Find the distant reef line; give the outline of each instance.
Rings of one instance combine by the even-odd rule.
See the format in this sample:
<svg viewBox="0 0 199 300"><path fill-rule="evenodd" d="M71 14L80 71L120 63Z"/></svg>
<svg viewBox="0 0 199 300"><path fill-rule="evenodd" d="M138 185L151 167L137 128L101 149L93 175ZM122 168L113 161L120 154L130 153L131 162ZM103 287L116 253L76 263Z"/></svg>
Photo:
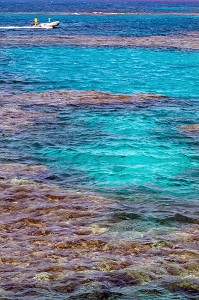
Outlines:
<svg viewBox="0 0 199 300"><path fill-rule="evenodd" d="M44 12L37 11L33 12L33 11L24 12L18 11L20 12L5 11L7 12L1 12L1 14L11 14L15 15L16 14L28 14L33 15L35 14L40 15L44 15L48 14L53 15L80 15L103 16L122 15L172 15L193 16L197 16L199 15L199 11L197 12L170 12L168 11L164 12L160 11L154 12L99 12L74 12L60 12L42 11Z"/></svg>

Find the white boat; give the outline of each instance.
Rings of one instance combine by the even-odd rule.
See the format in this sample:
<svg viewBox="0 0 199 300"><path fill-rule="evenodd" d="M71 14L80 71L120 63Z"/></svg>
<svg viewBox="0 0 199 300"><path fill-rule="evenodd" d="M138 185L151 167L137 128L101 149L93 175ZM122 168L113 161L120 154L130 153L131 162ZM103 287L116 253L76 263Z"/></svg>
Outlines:
<svg viewBox="0 0 199 300"><path fill-rule="evenodd" d="M54 21L52 22L44 23L40 23L37 25L33 25L30 27L35 28L40 28L51 29L56 27L61 23L58 21Z"/></svg>
<svg viewBox="0 0 199 300"><path fill-rule="evenodd" d="M58 26L61 23L58 21L52 21L54 22L40 23L37 25L33 25L35 24L28 26L4 26L2 27L1 25L0 29L52 29Z"/></svg>

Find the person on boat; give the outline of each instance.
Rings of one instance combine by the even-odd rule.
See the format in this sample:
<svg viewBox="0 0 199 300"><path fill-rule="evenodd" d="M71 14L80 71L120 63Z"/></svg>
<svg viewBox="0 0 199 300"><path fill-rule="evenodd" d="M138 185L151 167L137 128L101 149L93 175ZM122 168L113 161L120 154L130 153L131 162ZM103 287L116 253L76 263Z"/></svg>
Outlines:
<svg viewBox="0 0 199 300"><path fill-rule="evenodd" d="M36 16L34 19L34 25L37 26L39 24L38 19Z"/></svg>
<svg viewBox="0 0 199 300"><path fill-rule="evenodd" d="M51 22L51 18L48 18L48 22L50 23Z"/></svg>

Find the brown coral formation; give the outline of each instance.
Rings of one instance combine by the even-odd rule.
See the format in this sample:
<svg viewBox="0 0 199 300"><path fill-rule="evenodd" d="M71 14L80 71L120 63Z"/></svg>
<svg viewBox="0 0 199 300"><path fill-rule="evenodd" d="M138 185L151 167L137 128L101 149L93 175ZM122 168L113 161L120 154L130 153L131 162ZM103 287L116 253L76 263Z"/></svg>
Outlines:
<svg viewBox="0 0 199 300"><path fill-rule="evenodd" d="M32 181L28 178L36 176L44 171L41 166L11 165L1 165L0 194L1 211L0 234L1 247L0 256L2 293L14 291L15 293L21 291L25 295L42 287L53 292L72 293L82 288L91 293L119 287L126 287L143 286L150 283L155 283L157 279L159 284L171 290L182 290L188 294L190 290L194 293L199 291L197 284L199 257L197 245L199 240L198 233L198 225L194 222L173 229L172 233L158 234L150 230L134 236L127 231L121 225L127 221L119 216L122 214L129 216L129 211L134 211L133 204L124 204L111 200L99 195L86 192L78 192L63 189L58 186ZM138 210L137 215L131 215L131 220L135 226L142 217ZM117 230L120 226L124 230Z"/></svg>
<svg viewBox="0 0 199 300"><path fill-rule="evenodd" d="M44 178L50 175L52 175L51 174L50 170L46 167L42 165L29 165L17 163L12 163L14 164L8 163L1 163L0 168L0 175L1 179L12 179L14 184L14 182L15 178L17 180L21 179L21 185L26 184L26 180L36 180L40 179L44 180ZM24 177L25 179L23 184L23 181Z"/></svg>
<svg viewBox="0 0 199 300"><path fill-rule="evenodd" d="M13 105L5 105L0 106L0 130L10 132L14 132L18 130L24 130L27 126L32 124L37 120L43 118L46 114L38 112L30 111L24 111L20 105L11 104Z"/></svg>
<svg viewBox="0 0 199 300"><path fill-rule="evenodd" d="M135 47L166 48L170 48L199 50L199 31L195 31L186 34L172 35L165 35L167 36L159 35L154 36L134 37L108 36L83 36L85 35L77 36L60 36L56 35L48 36L17 36L7 37L1 36L0 41L1 45L11 46L15 46L17 45L21 46L28 45L34 45L38 44L42 46L49 45L71 45L93 47L102 47L106 46L113 47Z"/></svg>
<svg viewBox="0 0 199 300"><path fill-rule="evenodd" d="M124 94L116 94L105 92L98 91L94 90L62 90L58 91L47 91L39 93L28 93L12 95L0 95L0 101L8 101L13 103L24 104L43 104L51 106L77 105L111 105L118 104L155 103L158 101L167 98L163 95L151 94L130 94L132 95Z"/></svg>

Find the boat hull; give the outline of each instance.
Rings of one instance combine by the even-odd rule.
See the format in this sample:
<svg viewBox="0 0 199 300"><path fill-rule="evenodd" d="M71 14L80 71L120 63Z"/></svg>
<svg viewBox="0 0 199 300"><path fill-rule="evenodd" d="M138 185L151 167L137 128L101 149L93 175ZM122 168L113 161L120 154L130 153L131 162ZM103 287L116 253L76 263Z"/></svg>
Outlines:
<svg viewBox="0 0 199 300"><path fill-rule="evenodd" d="M58 26L61 23L58 21L53 21L55 22L41 23L37 25L25 26L4 26L2 27L1 25L0 29L52 29Z"/></svg>
<svg viewBox="0 0 199 300"><path fill-rule="evenodd" d="M41 23L40 24L31 26L31 27L36 28L42 28L51 29L56 27L61 23L58 21L53 21L55 22Z"/></svg>

